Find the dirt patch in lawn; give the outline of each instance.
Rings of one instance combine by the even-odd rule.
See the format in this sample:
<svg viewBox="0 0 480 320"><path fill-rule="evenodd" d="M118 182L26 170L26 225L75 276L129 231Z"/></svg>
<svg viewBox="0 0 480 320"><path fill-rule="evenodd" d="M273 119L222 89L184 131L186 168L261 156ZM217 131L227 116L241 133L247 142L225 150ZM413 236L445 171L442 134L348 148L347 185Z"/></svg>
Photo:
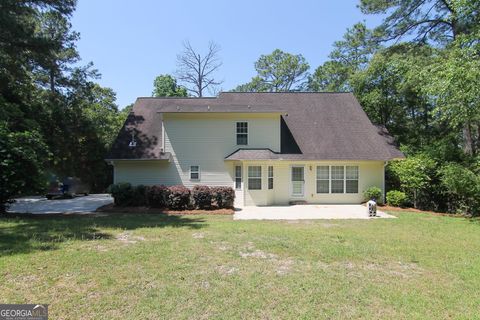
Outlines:
<svg viewBox="0 0 480 320"><path fill-rule="evenodd" d="M234 209L223 209L201 210L174 210L158 208L146 207L122 207L116 206L112 204L108 204L98 208L95 212L112 213L144 213L157 214L180 215L234 215Z"/></svg>
<svg viewBox="0 0 480 320"><path fill-rule="evenodd" d="M145 238L140 236L134 236L129 232L124 232L116 236L116 239L121 242L125 244L132 244L136 243L140 241L145 241Z"/></svg>
<svg viewBox="0 0 480 320"><path fill-rule="evenodd" d="M295 260L289 257L283 258L276 254L263 251L255 248L253 242L248 242L245 247L246 251L240 251L239 254L242 258L247 259L255 259L266 260L273 266L272 270L276 270L275 271L277 275L285 275L291 272L295 264Z"/></svg>

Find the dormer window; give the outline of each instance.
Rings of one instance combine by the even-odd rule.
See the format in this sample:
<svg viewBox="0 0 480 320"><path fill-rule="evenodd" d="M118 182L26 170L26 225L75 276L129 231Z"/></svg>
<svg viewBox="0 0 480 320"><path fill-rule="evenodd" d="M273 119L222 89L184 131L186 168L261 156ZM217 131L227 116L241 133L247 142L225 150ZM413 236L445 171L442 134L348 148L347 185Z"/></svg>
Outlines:
<svg viewBox="0 0 480 320"><path fill-rule="evenodd" d="M248 122L236 122L236 144L239 145L248 145Z"/></svg>

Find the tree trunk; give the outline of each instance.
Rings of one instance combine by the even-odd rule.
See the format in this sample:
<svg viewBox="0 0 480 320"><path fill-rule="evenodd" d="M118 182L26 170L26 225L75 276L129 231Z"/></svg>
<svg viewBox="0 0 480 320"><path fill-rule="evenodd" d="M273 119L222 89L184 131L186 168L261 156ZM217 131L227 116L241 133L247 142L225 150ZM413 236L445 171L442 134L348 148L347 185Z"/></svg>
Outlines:
<svg viewBox="0 0 480 320"><path fill-rule="evenodd" d="M413 200L414 208L417 208L417 195L416 195L417 193L415 188L413 191L414 196L413 197L414 199Z"/></svg>
<svg viewBox="0 0 480 320"><path fill-rule="evenodd" d="M463 129L464 147L464 152L469 155L473 155L475 150L474 146L473 141L471 126L469 122L468 122L464 125Z"/></svg>
<svg viewBox="0 0 480 320"><path fill-rule="evenodd" d="M50 89L53 94L55 91L55 73L53 67L50 71L49 79L50 81Z"/></svg>

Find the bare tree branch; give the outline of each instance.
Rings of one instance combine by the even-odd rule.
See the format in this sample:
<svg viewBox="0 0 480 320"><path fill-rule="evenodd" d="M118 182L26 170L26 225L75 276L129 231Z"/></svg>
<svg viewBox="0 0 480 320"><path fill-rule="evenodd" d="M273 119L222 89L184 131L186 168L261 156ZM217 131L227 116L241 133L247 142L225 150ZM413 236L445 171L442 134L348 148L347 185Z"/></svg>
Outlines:
<svg viewBox="0 0 480 320"><path fill-rule="evenodd" d="M216 43L212 42L209 43L207 53L203 56L194 50L189 41L185 41L183 44L183 52L177 56L177 68L176 75L179 81L183 82L186 86L188 90L197 96L202 97L205 89L214 90L214 87L219 85L224 81L215 80L213 74L223 65L219 57L220 48Z"/></svg>

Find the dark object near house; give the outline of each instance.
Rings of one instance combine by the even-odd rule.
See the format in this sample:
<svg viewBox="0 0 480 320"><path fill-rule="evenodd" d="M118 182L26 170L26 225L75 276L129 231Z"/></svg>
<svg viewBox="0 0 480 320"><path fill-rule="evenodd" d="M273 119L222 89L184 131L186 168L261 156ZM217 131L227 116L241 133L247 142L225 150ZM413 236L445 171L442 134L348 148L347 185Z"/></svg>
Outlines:
<svg viewBox="0 0 480 320"><path fill-rule="evenodd" d="M66 199L81 195L88 195L90 191L88 185L82 182L79 178L73 177L67 177L61 183L57 180L50 183L49 189L45 197L50 200L53 199Z"/></svg>

